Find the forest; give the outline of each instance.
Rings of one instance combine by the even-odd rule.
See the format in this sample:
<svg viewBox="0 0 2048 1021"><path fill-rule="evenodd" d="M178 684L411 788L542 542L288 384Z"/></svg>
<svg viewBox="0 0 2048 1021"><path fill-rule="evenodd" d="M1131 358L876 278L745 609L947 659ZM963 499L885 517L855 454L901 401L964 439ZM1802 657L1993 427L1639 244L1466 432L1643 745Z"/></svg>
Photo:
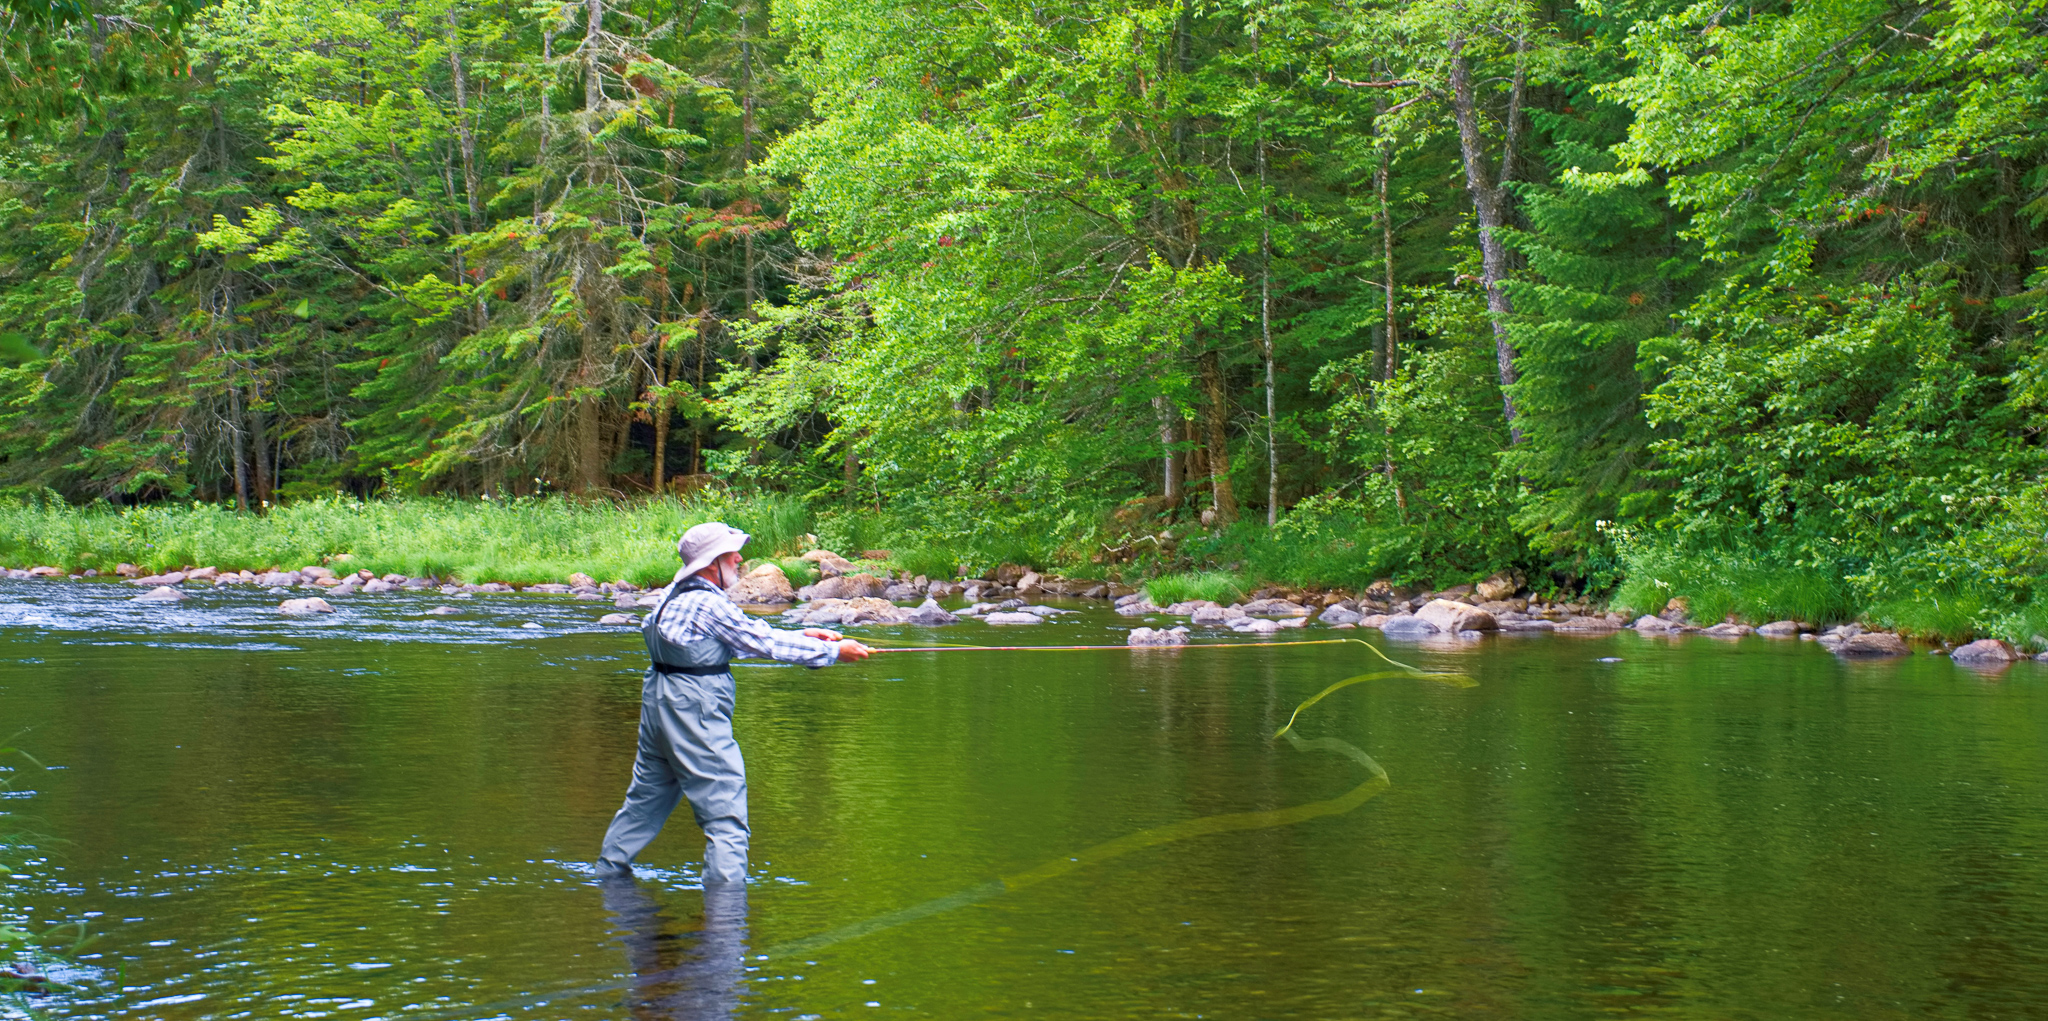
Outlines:
<svg viewBox="0 0 2048 1021"><path fill-rule="evenodd" d="M23 508L192 507L245 516L318 501L639 501L666 496L797 501L832 541L1134 573L1212 569L1291 584L1450 583L1515 570L1538 590L1810 620L1863 618L1913 632L2048 644L2048 603L2032 603L2048 559L2048 363L2040 346L2048 237L2048 0L1412 0L1072 0L1055 6L990 0L355 0L7 0L0 161L0 488Z"/></svg>

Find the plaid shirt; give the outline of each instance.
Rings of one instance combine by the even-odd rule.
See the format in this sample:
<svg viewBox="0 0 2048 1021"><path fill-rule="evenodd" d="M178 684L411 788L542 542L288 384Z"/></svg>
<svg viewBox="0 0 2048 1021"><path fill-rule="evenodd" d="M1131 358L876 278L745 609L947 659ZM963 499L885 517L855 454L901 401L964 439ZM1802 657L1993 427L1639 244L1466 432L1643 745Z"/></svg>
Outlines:
<svg viewBox="0 0 2048 1021"><path fill-rule="evenodd" d="M756 618L748 616L716 586L695 575L673 583L670 589L682 589L660 614L657 626L664 637L678 645L705 638L718 640L730 650L733 658L766 658L814 668L836 664L839 645L813 638L796 631L774 629Z"/></svg>

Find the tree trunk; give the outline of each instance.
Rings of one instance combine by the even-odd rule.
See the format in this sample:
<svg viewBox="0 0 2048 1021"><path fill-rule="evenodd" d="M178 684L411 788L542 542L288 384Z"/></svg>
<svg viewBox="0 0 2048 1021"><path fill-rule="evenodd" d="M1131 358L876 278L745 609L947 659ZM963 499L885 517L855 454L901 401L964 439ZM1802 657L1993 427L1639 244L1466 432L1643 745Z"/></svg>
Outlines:
<svg viewBox="0 0 2048 1021"><path fill-rule="evenodd" d="M1383 138L1380 145L1380 162L1376 177L1376 186L1382 228L1384 312L1384 339L1380 377L1383 381L1393 379L1398 367L1397 293L1395 279L1393 212L1389 200L1389 186L1391 151L1391 138Z"/></svg>
<svg viewBox="0 0 2048 1021"><path fill-rule="evenodd" d="M1262 110L1258 118L1258 135L1255 155L1261 193L1261 240L1260 320L1265 381L1266 431L1268 458L1267 523L1270 528L1277 524L1279 498L1276 429L1275 357L1271 325L1271 265L1270 210L1266 194L1268 165Z"/></svg>
<svg viewBox="0 0 2048 1021"><path fill-rule="evenodd" d="M1219 354L1211 349L1199 358L1200 372L1207 398L1207 428L1208 464L1216 523L1220 527L1229 525L1237 519L1238 507L1229 476L1231 464L1227 446L1227 433L1229 414L1228 396Z"/></svg>
<svg viewBox="0 0 2048 1021"><path fill-rule="evenodd" d="M585 72L585 112L594 114L598 111L604 98L601 76L601 67L597 51L600 37L603 11L602 0L586 0L586 34L583 49L583 60ZM586 126L585 135L594 135L598 128L594 123Z"/></svg>
<svg viewBox="0 0 2048 1021"><path fill-rule="evenodd" d="M248 463L243 423L243 404L239 387L231 385L229 389L229 428L234 466L234 478L238 512L250 509L250 493Z"/></svg>
<svg viewBox="0 0 2048 1021"><path fill-rule="evenodd" d="M1182 498L1180 471L1180 455L1176 448L1178 440L1174 423L1176 416L1170 403L1163 395L1153 397L1153 406L1159 422L1158 433L1163 455L1161 495L1168 509L1178 505Z"/></svg>
<svg viewBox="0 0 2048 1021"><path fill-rule="evenodd" d="M658 495L664 491L668 435L671 418L671 398L664 391L655 395L653 416L654 434L653 466L651 475L653 492ZM668 367L671 353L658 347L655 359L655 383L657 387L666 387L672 374Z"/></svg>
<svg viewBox="0 0 2048 1021"><path fill-rule="evenodd" d="M1501 285L1510 271L1510 257L1499 232L1507 226L1509 194L1502 185L1513 166L1515 133L1510 129L1502 158L1502 179L1498 182L1490 179L1468 59L1463 56L1464 38L1460 35L1451 41L1452 62L1449 82L1467 184L1476 212L1482 258L1482 279L1496 343L1497 370L1511 443L1519 443L1521 438L1511 387L1516 380L1515 353L1508 331L1508 319L1513 313L1512 301ZM1519 116L1520 71L1508 119L1511 126Z"/></svg>
<svg viewBox="0 0 2048 1021"><path fill-rule="evenodd" d="M266 506L273 492L273 476L270 451L267 436L267 416L259 409L251 409L249 413L251 446L253 455L253 486L252 498L258 507ZM260 401L260 391L253 396Z"/></svg>

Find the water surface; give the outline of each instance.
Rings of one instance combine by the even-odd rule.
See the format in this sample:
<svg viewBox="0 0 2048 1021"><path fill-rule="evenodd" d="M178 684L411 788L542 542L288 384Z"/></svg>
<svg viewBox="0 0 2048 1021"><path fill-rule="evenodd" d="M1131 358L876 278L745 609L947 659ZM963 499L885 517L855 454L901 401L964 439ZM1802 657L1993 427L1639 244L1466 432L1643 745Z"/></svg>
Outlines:
<svg viewBox="0 0 2048 1021"><path fill-rule="evenodd" d="M1391 784L1353 810L1292 825L1173 839L1007 891L999 883L1147 828L1341 798L1371 778L1356 761L1271 738L1293 707L1332 682L1380 666L1359 646L1321 645L1208 652L907 653L825 670L742 668L737 729L751 769L755 876L743 904L706 902L694 882L702 841L684 811L645 856L638 885L602 887L583 868L624 790L633 750L641 656L636 632L594 624L610 605L532 596L476 596L458 617L424 617L442 595L353 596L334 617L281 618L273 594L199 589L181 606L134 605L124 585L0 581L0 728L59 769L14 774L21 796L0 804L48 836L42 858L9 881L0 913L37 925L90 918L86 992L51 1005L58 1016L90 1018L1380 1018L2025 1018L2048 1013L2048 671L2030 663L1987 676L1936 658L1849 664L1796 641L1534 636L1439 647L1383 646L1399 659L1470 675L1477 687L1389 679L1342 690L1302 715L1303 738L1335 737L1371 754ZM1134 622L1096 611L1001 633L1005 644L1116 642ZM969 623L931 632L884 628L882 636L985 642L993 629Z"/></svg>

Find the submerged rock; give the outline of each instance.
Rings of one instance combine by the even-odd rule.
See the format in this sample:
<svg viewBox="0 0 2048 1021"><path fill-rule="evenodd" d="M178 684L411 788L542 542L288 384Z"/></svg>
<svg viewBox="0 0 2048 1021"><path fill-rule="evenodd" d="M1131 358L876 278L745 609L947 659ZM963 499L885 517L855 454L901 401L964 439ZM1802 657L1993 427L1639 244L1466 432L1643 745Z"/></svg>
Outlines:
<svg viewBox="0 0 2048 1021"><path fill-rule="evenodd" d="M641 623L640 619L630 614L622 613L611 613L603 616L599 619L598 624L605 625L635 626Z"/></svg>
<svg viewBox="0 0 2048 1021"><path fill-rule="evenodd" d="M994 625L1021 625L1042 623L1044 619L1041 615L1029 612L1009 611L991 612L984 618L985 622Z"/></svg>
<svg viewBox="0 0 2048 1021"><path fill-rule="evenodd" d="M130 601L145 602L175 602L182 601L187 598L185 594L177 589L165 585L154 588L149 591L135 597Z"/></svg>
<svg viewBox="0 0 2048 1021"><path fill-rule="evenodd" d="M319 613L333 613L336 609L322 597L309 597L298 599L287 599L280 604L279 609L282 613L301 615Z"/></svg>
<svg viewBox="0 0 2048 1021"><path fill-rule="evenodd" d="M461 613L460 609L451 606L441 605L425 611L426 615L451 615Z"/></svg>

